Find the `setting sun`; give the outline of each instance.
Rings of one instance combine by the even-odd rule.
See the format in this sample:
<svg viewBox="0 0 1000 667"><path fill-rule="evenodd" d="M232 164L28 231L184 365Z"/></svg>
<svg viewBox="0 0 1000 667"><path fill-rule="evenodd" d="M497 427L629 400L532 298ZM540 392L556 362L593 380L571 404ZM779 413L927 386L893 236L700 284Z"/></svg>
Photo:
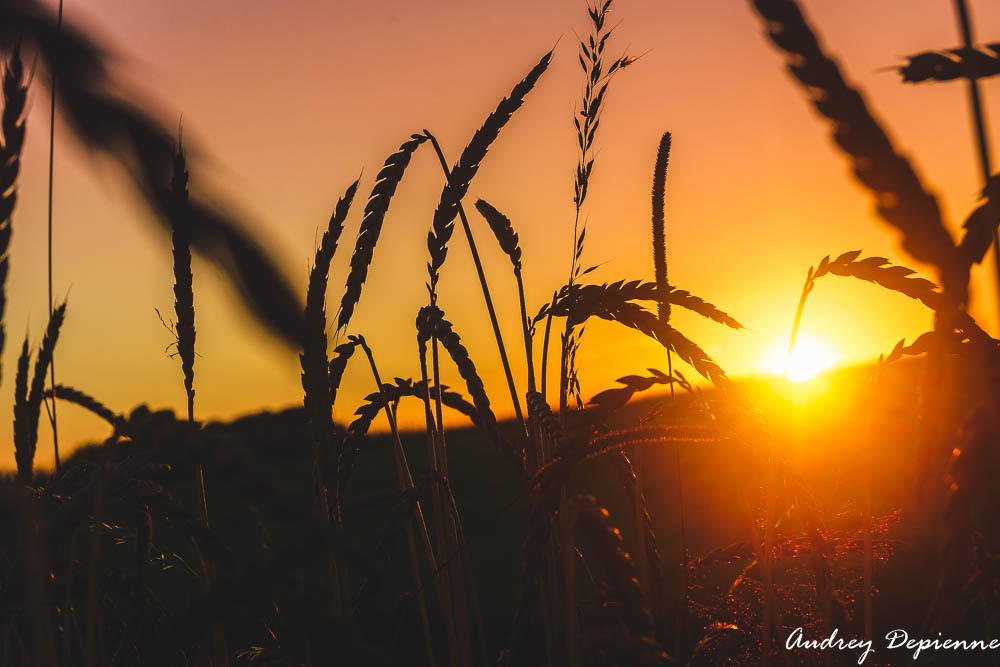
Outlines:
<svg viewBox="0 0 1000 667"><path fill-rule="evenodd" d="M794 382L806 382L820 373L833 367L839 361L840 356L834 347L823 339L803 331L799 336L794 349L789 357L787 350L787 342L780 339L775 341L761 357L758 367L765 372L777 376L784 376Z"/></svg>

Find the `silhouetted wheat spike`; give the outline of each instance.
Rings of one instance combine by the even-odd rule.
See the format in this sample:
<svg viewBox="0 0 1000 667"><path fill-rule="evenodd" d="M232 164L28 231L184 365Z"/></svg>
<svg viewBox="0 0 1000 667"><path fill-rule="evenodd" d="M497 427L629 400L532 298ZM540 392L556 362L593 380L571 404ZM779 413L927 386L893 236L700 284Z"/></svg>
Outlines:
<svg viewBox="0 0 1000 667"><path fill-rule="evenodd" d="M476 208L488 223L502 251L510 258L518 288L520 310L526 357L528 380L528 392L534 392L536 388L530 327L527 316L522 273L521 250L518 237L509 219L486 201L481 199L476 202Z"/></svg>
<svg viewBox="0 0 1000 667"><path fill-rule="evenodd" d="M9 251L12 232L13 214L17 198L17 181L20 168L20 160L25 138L25 113L27 93L27 85L19 48L15 47L2 74L3 109L0 118L0 353L4 350L6 336L4 320L6 305L6 284L9 267Z"/></svg>
<svg viewBox="0 0 1000 667"><path fill-rule="evenodd" d="M627 638L636 637L652 638L655 629L649 609L635 576L635 568L629 554L623 550L621 533L609 523L609 512L599 504L593 496L575 496L570 503L570 512L575 518L575 523L591 544L593 554L603 565L603 571L607 577L611 595L620 603ZM671 664L665 653L653 641L649 660L638 664Z"/></svg>
<svg viewBox="0 0 1000 667"><path fill-rule="evenodd" d="M671 134L667 132L662 136L658 149L654 170L652 194L652 233L654 268L655 279L657 290L658 316L663 320L669 322L670 316L670 302L664 297L669 289L666 255L665 214L665 182L671 144Z"/></svg>
<svg viewBox="0 0 1000 667"><path fill-rule="evenodd" d="M64 301L55 308L49 322L35 361L33 376L29 387L27 379L30 354L26 340L19 359L15 388L15 410L14 431L15 453L19 476L25 483L29 483L33 477L33 462L37 441L37 433L46 376L65 316L66 304Z"/></svg>
<svg viewBox="0 0 1000 667"><path fill-rule="evenodd" d="M906 267L891 265L888 259L880 257L870 257L858 260L861 250L845 252L832 261L828 255L820 261L812 275L812 280L831 274L857 278L877 284L887 289L898 292L920 301L933 310L942 308L942 297L935 284L929 280L915 276L916 272Z"/></svg>
<svg viewBox="0 0 1000 667"><path fill-rule="evenodd" d="M986 78L1000 74L1000 43L993 43L981 48L959 48L937 52L926 52L906 57L907 63L898 69L904 83L919 83L929 81L949 81L961 78Z"/></svg>
<svg viewBox="0 0 1000 667"><path fill-rule="evenodd" d="M526 397L529 413L548 440L553 454L561 449L563 438L562 429L542 395L537 392L529 392Z"/></svg>
<svg viewBox="0 0 1000 667"><path fill-rule="evenodd" d="M591 24L591 32L587 39L578 39L580 65L584 74L585 82L581 103L573 118L577 136L578 160L574 177L574 203L575 207L571 261L567 285L571 291L582 271L581 261L587 229L580 229L580 214L588 193L595 160L594 143L611 79L619 71L635 62L637 57L623 56L615 59L607 66L605 60L605 49L615 29L606 23L613 0L606 0L587 9ZM577 333L573 331L571 323L568 319L561 337L560 358L559 408L561 417L565 420L568 396L573 390L578 375L573 363L579 342Z"/></svg>
<svg viewBox="0 0 1000 667"><path fill-rule="evenodd" d="M351 341L337 346L334 350L334 355L330 360L328 365L330 394L330 403L331 407L335 405L338 391L348 363L353 355L357 345Z"/></svg>
<svg viewBox="0 0 1000 667"><path fill-rule="evenodd" d="M619 378L615 381L626 386L605 390L595 395L590 399L589 403L597 407L602 411L611 412L620 408L627 404L634 394L647 390L656 385L670 385L680 381L670 375L650 368L651 376L630 375Z"/></svg>
<svg viewBox="0 0 1000 667"><path fill-rule="evenodd" d="M729 389L731 385L723 370L698 346L669 325L659 321L655 314L630 301L626 285L615 283L611 285L586 285L577 287L572 298L565 292L550 310L556 316L571 317L573 324L583 324L590 316L616 322L637 330L653 338L672 351L720 389Z"/></svg>
<svg viewBox="0 0 1000 667"><path fill-rule="evenodd" d="M310 425L318 497L322 513L329 518L330 512L322 467L322 462L326 452L333 444L333 430L330 363L327 356L326 315L326 291L330 266L350 207L358 185L356 180L348 188L335 207L316 253L308 284L304 319L307 325L300 362L302 370L301 380L304 393L304 405Z"/></svg>
<svg viewBox="0 0 1000 667"><path fill-rule="evenodd" d="M949 300L939 291L934 283L923 278L914 277L915 271L902 266L892 266L886 258L874 257L859 259L860 251L850 251L832 260L827 255L814 270L811 266L804 286L800 304L804 305L805 299L812 290L816 278L828 275L836 275L856 278L877 284L887 289L898 292L919 301L938 314L946 314L951 317L954 328L962 332L969 340L979 344L993 345L997 342L977 325L971 316L964 311L952 312Z"/></svg>
<svg viewBox="0 0 1000 667"><path fill-rule="evenodd" d="M368 395L354 413L355 419L348 425L340 455L339 478L338 488L341 494L346 495L346 485L351 475L355 461L360 452L361 445L374 420L387 404L395 404L404 397L424 398L427 392L426 385L421 381L415 382L409 379L394 378L394 384L384 383L380 391ZM477 409L460 394L442 386L442 402L447 406L465 415L475 426L482 427ZM430 390L435 396L438 388L431 386Z"/></svg>
<svg viewBox="0 0 1000 667"><path fill-rule="evenodd" d="M981 194L984 202L971 213L964 224L965 233L962 238L959 247L959 251L964 261L969 264L982 262L993 241L993 237L996 232L1000 214L998 207L1000 200L1000 175L994 175L988 181Z"/></svg>
<svg viewBox="0 0 1000 667"><path fill-rule="evenodd" d="M324 457L334 445L333 409L330 364L327 354L326 319L326 291L330 266L352 201L358 185L356 180L348 188L336 205L321 240L310 275L304 312L304 332L300 357L302 372L301 380L304 393L303 402L309 423L313 454L314 482L321 514L325 520L340 524L339 505L331 512L323 465ZM333 552L327 552L327 561L334 612L339 616L342 612L339 569ZM335 489L334 498L340 498L339 492Z"/></svg>
<svg viewBox="0 0 1000 667"><path fill-rule="evenodd" d="M527 432L513 376L488 283L469 222L462 203L458 202L457 208L480 284L507 382L512 404L516 418L526 436ZM446 159L438 141L431 133L425 130L425 134L431 142L446 177L450 182L451 176ZM433 293L431 297L432 303L436 297ZM436 354L436 341L433 349ZM436 383L439 378L435 376Z"/></svg>
<svg viewBox="0 0 1000 667"><path fill-rule="evenodd" d="M123 415L115 412L99 400L88 394L73 387L60 384L56 386L55 393L60 400L72 403L87 410L106 421L113 427L119 428L124 425L125 419ZM50 388L43 393L43 398L51 399L54 393Z"/></svg>
<svg viewBox="0 0 1000 667"><path fill-rule="evenodd" d="M347 326L358 302L389 205L414 152L428 138L421 134L413 134L410 139L402 144L398 151L389 156L378 173L366 206L350 263L350 271L346 283L346 288L340 304L337 326L338 330Z"/></svg>
<svg viewBox="0 0 1000 667"><path fill-rule="evenodd" d="M651 196L653 257L656 288L658 318L663 325L669 325L671 313L666 252L665 202L666 196L665 184L671 145L671 133L665 132L658 147L654 170ZM680 448L675 446L678 503L677 513L680 520L681 576L675 627L675 651L679 652L684 631L683 624L687 611L688 577L684 495ZM648 597L652 599L654 595L650 556L647 552L646 533L638 528L649 518L645 516L644 501L641 497L643 465L641 449L634 451L634 467L628 466L636 479L633 490L638 540L639 571ZM667 377L672 380L673 366L671 351L667 347ZM670 397L675 395L673 382L669 382Z"/></svg>
<svg viewBox="0 0 1000 667"><path fill-rule="evenodd" d="M474 365L458 334L454 332L451 323L444 319L444 313L437 306L425 306L419 311L416 322L418 335L418 344L423 348L431 337L437 338L448 352L465 382L470 396L479 414L481 427L492 442L516 468L521 473L524 469L524 451L518 451L500 435L495 417L483 384Z"/></svg>
<svg viewBox="0 0 1000 667"><path fill-rule="evenodd" d="M876 210L882 218L901 232L904 249L917 259L934 264L939 270L947 292L958 302L963 303L967 300L968 273L958 259L954 242L944 223L935 197L927 191L910 162L897 152L888 136L872 115L860 93L848 85L835 62L826 55L796 2L792 0L752 0L752 4L766 22L767 36L790 56L788 69L807 91L816 109L833 123L833 137L838 146L851 158L854 173L858 180L871 191L876 200Z"/></svg>
<svg viewBox="0 0 1000 667"><path fill-rule="evenodd" d="M724 311L685 290L669 287L666 298L668 304L679 306L734 329L739 330L744 328L740 322ZM596 290L606 293L615 293L614 299L629 301L659 301L656 283L634 280L632 281L619 281L609 284L599 285L578 285L575 289L585 293ZM559 306L556 316L565 316L564 302L569 302L568 291L565 286L558 295ZM540 310L534 321L538 322L550 312L553 307L546 305Z"/></svg>
<svg viewBox="0 0 1000 667"><path fill-rule="evenodd" d="M518 237L509 219L487 202L481 199L476 201L476 207L488 224L498 242L499 247L510 259L515 273L520 274L522 268L521 257L521 251L518 241Z"/></svg>
<svg viewBox="0 0 1000 667"><path fill-rule="evenodd" d="M33 477L33 469L34 447L26 436L28 428L28 377L30 360L31 356L27 336L23 343L22 349L18 359L15 381L14 398L14 419L13 424L16 465L20 481L25 484L30 484Z"/></svg>
<svg viewBox="0 0 1000 667"><path fill-rule="evenodd" d="M174 197L174 222L172 238L173 246L173 263L176 324L177 352L181 361L187 400L188 420L193 421L195 391L193 386L196 336L191 260L190 239L191 235L190 222L185 210L188 202L188 175L182 144L178 139L178 148L173 162L172 181L172 189Z"/></svg>
<svg viewBox="0 0 1000 667"><path fill-rule="evenodd" d="M427 245L430 255L428 266L429 280L428 286L433 302L436 298L436 287L443 264L447 255L447 244L452 234L459 205L489 148L511 116L523 103L525 97L548 66L552 55L551 51L546 53L525 77L514 87L509 96L503 99L475 133L452 169L443 190L433 218L432 227L428 234Z"/></svg>

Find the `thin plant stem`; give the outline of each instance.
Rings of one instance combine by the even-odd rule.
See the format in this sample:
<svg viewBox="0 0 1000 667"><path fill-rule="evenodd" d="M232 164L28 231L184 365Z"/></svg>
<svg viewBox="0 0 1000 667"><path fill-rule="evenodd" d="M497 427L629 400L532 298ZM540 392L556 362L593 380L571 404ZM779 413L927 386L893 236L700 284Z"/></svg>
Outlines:
<svg viewBox="0 0 1000 667"><path fill-rule="evenodd" d="M425 419L425 427L427 438L428 460L432 475L440 473L439 467L438 440L434 418L431 407L430 384L427 367L426 348L421 346L419 356L421 375L425 390L423 396ZM432 509L434 516L435 537L437 545L437 554L439 558L443 558L447 555L444 540L444 511L439 487L435 483L432 487ZM447 572L442 572L442 576L447 576Z"/></svg>
<svg viewBox="0 0 1000 667"><path fill-rule="evenodd" d="M437 336L432 336L431 340L432 358L432 366L435 390L434 394L436 426L435 434L437 454L438 458L437 463L439 474L447 478L448 471L446 442L443 423L443 399L440 381L440 366ZM452 596L448 595L446 599L443 593L442 598L446 611L446 621L448 632L450 654L452 658L452 665L458 665L458 635ZM447 580L448 584L448 592L452 593L450 575ZM450 557L443 567L448 567L451 563Z"/></svg>
<svg viewBox="0 0 1000 667"><path fill-rule="evenodd" d="M55 113L57 84L55 68L53 68L51 85L50 106L50 134L48 180L47 252L48 313L51 320L54 308L53 285L53 207ZM55 361L54 351L50 364L50 382L52 389L52 403L50 415L50 420L53 436L54 461L57 475L61 467L58 441L56 384ZM57 19L57 35L61 30L63 11L63 0L59 0Z"/></svg>
<svg viewBox="0 0 1000 667"><path fill-rule="evenodd" d="M472 613L480 646L482 664L488 664L488 658L486 654L485 632L483 626L481 610L478 592L474 576L469 566L463 563L463 571L472 602ZM443 478L439 481L444 488L451 525L455 527L457 539L457 548L454 553L455 558L467 558L469 551L457 505L449 483ZM469 659L471 659L471 649L470 647Z"/></svg>
<svg viewBox="0 0 1000 667"><path fill-rule="evenodd" d="M532 340L527 315L522 274L520 270L516 270L515 273L518 289L520 308L520 312L523 332L527 370L527 376L528 392L536 392L534 364L533 363Z"/></svg>
<svg viewBox="0 0 1000 667"><path fill-rule="evenodd" d="M572 535L573 517L569 516L569 504L564 493L560 503L559 518L560 553L564 578L565 594L565 613L566 663L568 667L579 667L580 661L579 621L577 608L576 573L575 562L577 554Z"/></svg>
<svg viewBox="0 0 1000 667"><path fill-rule="evenodd" d="M84 664L90 667L97 665L97 640L100 617L99 607L97 602L98 572L101 544L100 526L102 521L108 470L111 459L111 450L117 442L120 436L117 429L103 445L95 485L93 513L91 519L90 553L88 566L87 599L87 613L88 621L85 641Z"/></svg>
<svg viewBox="0 0 1000 667"><path fill-rule="evenodd" d="M552 314L557 297L557 293L554 293L549 309L544 330L542 350L540 384L540 390L543 400L546 400L547 390L547 361L552 319L554 314Z"/></svg>

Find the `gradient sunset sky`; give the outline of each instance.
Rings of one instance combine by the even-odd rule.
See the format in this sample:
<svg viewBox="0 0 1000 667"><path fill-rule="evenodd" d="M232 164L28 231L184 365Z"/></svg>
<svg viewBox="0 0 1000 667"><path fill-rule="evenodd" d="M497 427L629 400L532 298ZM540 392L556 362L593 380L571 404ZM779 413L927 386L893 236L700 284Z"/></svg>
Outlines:
<svg viewBox="0 0 1000 667"><path fill-rule="evenodd" d="M565 279L571 252L576 148L572 117L582 86L574 36L588 31L584 0L298 2L66 0L65 17L92 29L117 56L120 74L183 121L185 138L204 153L212 173L191 173L192 189L219 192L254 224L303 293L316 242L339 195L363 169L361 189L334 263L328 301L338 304L365 197L384 158L412 133L430 128L453 161L493 106L561 36L552 65L490 151L466 201L483 197L510 216L520 236L529 309L534 312ZM665 129L675 136L667 181L668 258L671 282L724 308L748 327L740 334L680 311L675 325L702 346L733 376L753 375L768 348L786 338L806 269L824 256L855 249L911 265L891 231L874 217L869 196L854 184L822 121L793 84L746 1L615 0L613 52L646 56L614 79L596 143L599 150L584 216L589 226L584 264L600 264L592 280L652 279L649 189L657 142ZM57 357L58 380L93 394L120 412L143 403L180 411L185 403L179 362L164 351L171 339L154 310L173 315L170 244L112 165L95 162L57 124L55 203L55 289L70 302ZM980 185L963 82L907 86L886 68L919 51L957 46L958 33L950 0L813 0L802 2L814 26L934 192L955 231L975 204ZM194 274L197 338L196 413L200 419L224 418L301 403L298 358L247 317L212 265L195 259ZM417 377L414 315L425 302L426 233L444 180L431 150L421 150L415 157L392 203L351 331L366 335L385 377ZM12 405L13 370L25 330L37 346L46 319L45 246L48 98L39 86L33 92L13 240L0 405ZM930 315L919 304L863 283L832 277L819 282L806 309L803 332L827 340L849 364L869 359L930 328ZM511 414L510 402L467 244L455 234L440 286L440 303L469 348L499 415ZM580 360L585 397L607 388L618 376L667 365L659 346L614 324L589 323ZM515 283L485 224L474 214L472 221L523 394L523 361ZM62 447L106 436L107 426L71 405L59 405ZM976 270L973 312L990 332L998 332L990 263ZM335 411L344 422L374 385L366 367L350 368ZM1000 4L980 0L970 3L980 42L1000 41ZM1000 105L1000 81L983 82L988 120ZM36 464L51 465L51 433L42 423ZM1 437L12 443L10 419L0 419ZM14 467L13 446L8 445L0 467ZM407 425L421 420L419 409L401 414ZM465 389L449 367L445 382Z"/></svg>

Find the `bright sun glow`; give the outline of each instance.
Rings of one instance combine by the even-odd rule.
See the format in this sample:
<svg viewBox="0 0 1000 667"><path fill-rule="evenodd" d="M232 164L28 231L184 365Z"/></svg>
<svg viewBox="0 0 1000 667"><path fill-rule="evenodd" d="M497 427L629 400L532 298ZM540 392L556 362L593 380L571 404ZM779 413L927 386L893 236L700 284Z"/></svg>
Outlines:
<svg viewBox="0 0 1000 667"><path fill-rule="evenodd" d="M794 382L804 382L811 379L820 373L833 367L839 360L839 355L833 346L822 339L801 331L790 359L787 354L787 341L779 340L775 341L762 356L758 364L760 369L772 375L781 376L785 375L787 361L787 378Z"/></svg>

